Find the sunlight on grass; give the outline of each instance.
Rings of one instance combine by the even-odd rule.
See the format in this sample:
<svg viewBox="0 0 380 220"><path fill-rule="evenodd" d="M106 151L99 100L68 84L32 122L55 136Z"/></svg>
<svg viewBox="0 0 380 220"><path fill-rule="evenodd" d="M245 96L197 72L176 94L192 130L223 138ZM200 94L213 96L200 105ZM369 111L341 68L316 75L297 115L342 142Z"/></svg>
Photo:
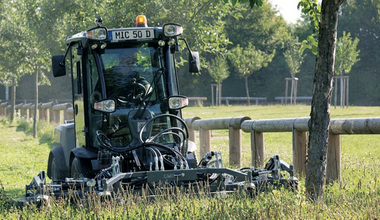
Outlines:
<svg viewBox="0 0 380 220"><path fill-rule="evenodd" d="M9 207L8 200L23 193L25 185L41 170L46 170L48 154L53 145L53 126L42 125L38 140L31 137L30 125L18 122L11 125L5 120L0 119L0 135L2 139L0 143L0 219L135 219L379 219L380 215L380 146L380 135L342 135L341 143L342 149L342 181L325 187L325 195L323 200L316 203L308 202L304 195L304 180L301 179L298 191L294 192L282 189L260 194L252 198L244 192L221 196L210 196L205 194L165 193L154 199L149 199L126 193L115 198L109 199L101 199L97 196L89 196L87 200L77 200L73 203L69 200L55 200L51 202L49 208L44 207L38 210L34 205L19 209ZM197 116L203 119L247 116L256 119L308 117L310 113L310 106L303 105L291 106L232 106L210 107L191 107L185 108L183 114L185 118ZM291 163L292 159L292 135L290 131L280 133L265 133L265 155L266 159L278 153L284 161ZM352 118L375 117L380 116L380 107L351 107L331 109L331 118ZM224 166L228 167L228 154L229 148L228 131L224 130L212 130L211 150L223 152ZM242 132L242 166L251 166L250 134Z"/></svg>

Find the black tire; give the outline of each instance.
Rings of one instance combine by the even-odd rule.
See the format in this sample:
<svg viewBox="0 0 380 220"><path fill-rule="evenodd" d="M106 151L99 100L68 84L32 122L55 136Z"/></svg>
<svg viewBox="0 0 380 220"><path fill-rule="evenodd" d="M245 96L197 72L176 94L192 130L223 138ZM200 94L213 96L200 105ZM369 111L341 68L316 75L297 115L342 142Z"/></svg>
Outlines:
<svg viewBox="0 0 380 220"><path fill-rule="evenodd" d="M89 178L91 177L90 172L91 168L91 164L86 162L85 160L77 157L74 157L74 158L71 163L70 170L70 177L75 178L73 179L85 178Z"/></svg>
<svg viewBox="0 0 380 220"><path fill-rule="evenodd" d="M68 174L66 166L62 160L59 160L60 155L56 152L55 154L51 152L49 156L48 165L48 177L53 181L64 181L67 176L68 178ZM58 156L58 158L55 157Z"/></svg>
<svg viewBox="0 0 380 220"><path fill-rule="evenodd" d="M57 181L59 178L59 170L58 172L56 162L54 156L51 161L50 170L51 168L51 178L53 181Z"/></svg>

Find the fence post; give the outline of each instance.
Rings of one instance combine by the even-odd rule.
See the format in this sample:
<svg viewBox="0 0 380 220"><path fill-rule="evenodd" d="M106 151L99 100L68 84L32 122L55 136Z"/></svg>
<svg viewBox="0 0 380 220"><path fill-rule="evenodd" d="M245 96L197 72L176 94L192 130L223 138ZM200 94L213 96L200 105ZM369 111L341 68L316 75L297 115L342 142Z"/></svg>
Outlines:
<svg viewBox="0 0 380 220"><path fill-rule="evenodd" d="M241 148L241 129L237 129L231 126L230 128L229 126L229 161L230 165L238 165L240 168L241 164L241 155L242 157Z"/></svg>
<svg viewBox="0 0 380 220"><path fill-rule="evenodd" d="M54 122L58 124L62 123L61 122L61 111L59 110L54 110L53 112Z"/></svg>
<svg viewBox="0 0 380 220"><path fill-rule="evenodd" d="M6 108L6 116L9 117L10 117L12 109L11 111L11 108L12 106L11 105L7 105Z"/></svg>
<svg viewBox="0 0 380 220"><path fill-rule="evenodd" d="M45 120L45 110L41 108L42 104L43 103L38 103L37 110L38 108L38 119L41 120Z"/></svg>
<svg viewBox="0 0 380 220"><path fill-rule="evenodd" d="M7 113L6 112L7 102L3 102L5 103L0 103L0 115L2 116L6 116Z"/></svg>
<svg viewBox="0 0 380 220"><path fill-rule="evenodd" d="M201 159L206 153L211 151L211 131L207 129L203 129L202 126L199 130L200 138L200 153Z"/></svg>
<svg viewBox="0 0 380 220"><path fill-rule="evenodd" d="M74 111L73 107L71 107L67 109L64 111L64 120L69 120L74 119Z"/></svg>
<svg viewBox="0 0 380 220"><path fill-rule="evenodd" d="M21 108L23 104L24 103L20 103L20 104L15 105L15 118L21 118L22 117L22 113Z"/></svg>
<svg viewBox="0 0 380 220"><path fill-rule="evenodd" d="M307 138L308 140L307 132L298 131L298 130L293 128L293 162L295 174L299 176L305 176L306 172L306 163L307 145L308 145Z"/></svg>
<svg viewBox="0 0 380 220"><path fill-rule="evenodd" d="M255 167L259 167L263 165L264 161L264 133L262 132L256 132L255 130L251 130L251 151L252 165Z"/></svg>
<svg viewBox="0 0 380 220"><path fill-rule="evenodd" d="M330 183L336 180L341 181L341 137L340 135L336 135L330 132L329 131L328 144L327 160L326 177L326 183Z"/></svg>
<svg viewBox="0 0 380 220"><path fill-rule="evenodd" d="M187 118L186 117L185 122L188 127L189 136L189 140L194 142L195 144L196 140L196 133L192 126L192 124L195 120L199 120L201 118L197 117L193 117L191 118Z"/></svg>
<svg viewBox="0 0 380 220"><path fill-rule="evenodd" d="M48 108L49 114L49 123L50 123L54 122L54 118L53 105L52 105Z"/></svg>

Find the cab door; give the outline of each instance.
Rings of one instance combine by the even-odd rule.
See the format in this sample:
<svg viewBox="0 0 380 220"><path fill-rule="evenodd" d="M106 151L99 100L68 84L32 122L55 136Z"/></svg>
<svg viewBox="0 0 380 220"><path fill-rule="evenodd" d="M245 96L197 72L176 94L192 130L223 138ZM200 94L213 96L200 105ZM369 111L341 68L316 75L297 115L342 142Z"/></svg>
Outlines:
<svg viewBox="0 0 380 220"><path fill-rule="evenodd" d="M74 44L71 48L71 55L72 77L73 93L74 107L73 105L74 111L75 128L76 140L76 147L84 147L86 143L85 142L85 121L83 93L84 93L83 85L83 68L82 61L83 63L82 56L83 52L81 47L78 42L78 44Z"/></svg>

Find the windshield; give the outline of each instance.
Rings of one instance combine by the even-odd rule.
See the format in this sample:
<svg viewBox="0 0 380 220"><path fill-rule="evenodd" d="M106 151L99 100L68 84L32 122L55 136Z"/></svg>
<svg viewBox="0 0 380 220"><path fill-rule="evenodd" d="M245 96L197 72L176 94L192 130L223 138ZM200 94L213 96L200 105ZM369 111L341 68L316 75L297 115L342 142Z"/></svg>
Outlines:
<svg viewBox="0 0 380 220"><path fill-rule="evenodd" d="M156 79L154 74L160 74L159 70L163 67L163 57L159 48L156 48L146 43L144 44L139 44L134 47L120 48L110 48L106 49L104 54L101 55L103 66L103 71L106 89L107 99L111 99L113 98L125 103L127 102L131 105L136 104L136 99L149 95L149 101L155 101L164 98L157 95L163 95L163 93L158 93L154 87L158 85L156 81L162 80L162 76L156 75ZM158 87L163 90L162 84Z"/></svg>
<svg viewBox="0 0 380 220"><path fill-rule="evenodd" d="M159 114L163 114L167 113L167 91L164 79L165 75L163 49L156 44L142 43L137 44L129 44L125 47L122 45L108 45L104 52L100 56L104 79L104 92L100 91L102 86L97 86L96 90L105 95L105 99L113 99L116 103L116 111L112 113L101 113L94 110L93 118L99 123L99 119L96 115L102 116L101 124L93 122L91 128L95 133L101 131L109 138L113 147L125 147L138 137L138 133L147 120ZM100 144L94 141L93 146L98 147Z"/></svg>

